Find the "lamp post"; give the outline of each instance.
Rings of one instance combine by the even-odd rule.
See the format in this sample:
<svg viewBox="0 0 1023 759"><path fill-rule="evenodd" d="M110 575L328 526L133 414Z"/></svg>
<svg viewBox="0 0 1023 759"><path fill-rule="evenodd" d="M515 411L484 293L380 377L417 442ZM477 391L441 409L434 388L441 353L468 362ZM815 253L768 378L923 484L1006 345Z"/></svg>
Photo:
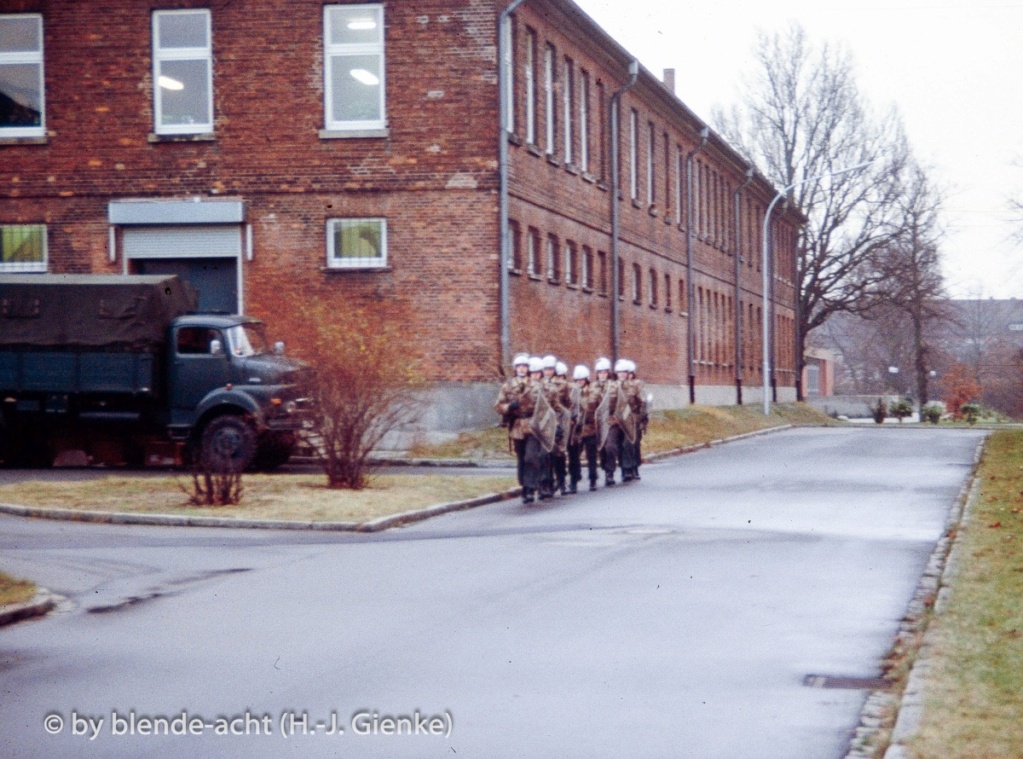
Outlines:
<svg viewBox="0 0 1023 759"><path fill-rule="evenodd" d="M771 396L770 391L771 374L770 357L770 334L771 314L769 292L770 280L769 265L769 239L770 219L774 208L778 202L787 196L788 192L806 183L846 173L866 167L874 161L867 161L862 163L833 172L811 176L794 183L778 191L765 212L762 231L762 367L763 393L763 412L765 416L770 415Z"/></svg>

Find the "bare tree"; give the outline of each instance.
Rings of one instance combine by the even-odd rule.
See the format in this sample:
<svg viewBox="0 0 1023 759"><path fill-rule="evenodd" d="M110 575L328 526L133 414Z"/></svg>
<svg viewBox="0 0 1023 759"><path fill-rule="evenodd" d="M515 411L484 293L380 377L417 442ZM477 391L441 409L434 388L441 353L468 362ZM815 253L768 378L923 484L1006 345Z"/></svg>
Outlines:
<svg viewBox="0 0 1023 759"><path fill-rule="evenodd" d="M894 202L900 189L899 178L909 152L897 113L874 118L856 87L851 59L845 51L824 45L818 50L808 44L804 30L796 24L783 33L760 36L755 53L754 75L745 81L740 103L729 111L717 110L715 117L719 130L779 187L795 186L786 200L801 209L810 221L802 229L797 265L799 287L796 343L797 377L801 376L807 336L835 313L860 309L871 283L872 268L866 265L873 252L894 238ZM864 168L835 175L838 171L869 162Z"/></svg>
<svg viewBox="0 0 1023 759"><path fill-rule="evenodd" d="M898 236L875 251L872 257L873 279L875 283L869 297L875 303L906 314L911 329L913 365L917 398L923 407L929 400L930 343L927 336L933 323L948 319L938 245L941 234L939 220L942 198L922 167L913 163L904 172L905 182L896 199Z"/></svg>

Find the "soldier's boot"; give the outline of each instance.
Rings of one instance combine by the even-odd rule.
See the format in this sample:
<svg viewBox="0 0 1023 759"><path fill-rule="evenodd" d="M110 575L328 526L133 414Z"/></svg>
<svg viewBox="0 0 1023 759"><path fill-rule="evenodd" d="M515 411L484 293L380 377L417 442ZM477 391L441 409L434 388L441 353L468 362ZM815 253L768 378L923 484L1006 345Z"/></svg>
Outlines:
<svg viewBox="0 0 1023 759"><path fill-rule="evenodd" d="M615 484L614 472L607 472L605 476L605 486L608 487L616 485Z"/></svg>
<svg viewBox="0 0 1023 759"><path fill-rule="evenodd" d="M589 482L589 489L592 493L592 491L596 491L598 487L598 483L597 479L591 479Z"/></svg>
<svg viewBox="0 0 1023 759"><path fill-rule="evenodd" d="M568 494L577 494L578 490L578 478L571 478L568 490Z"/></svg>
<svg viewBox="0 0 1023 759"><path fill-rule="evenodd" d="M557 490L562 496L568 493L568 489L566 486L565 479L561 478L558 483Z"/></svg>
<svg viewBox="0 0 1023 759"><path fill-rule="evenodd" d="M522 501L525 506L534 502L534 494L532 489L528 488L523 488L522 495Z"/></svg>

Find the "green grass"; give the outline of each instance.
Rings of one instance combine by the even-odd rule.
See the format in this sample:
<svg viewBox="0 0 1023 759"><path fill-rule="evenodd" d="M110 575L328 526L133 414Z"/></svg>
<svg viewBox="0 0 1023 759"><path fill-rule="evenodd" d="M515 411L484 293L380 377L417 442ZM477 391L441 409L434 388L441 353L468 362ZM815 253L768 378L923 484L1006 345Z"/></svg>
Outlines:
<svg viewBox="0 0 1023 759"><path fill-rule="evenodd" d="M987 443L979 471L980 491L961 539L948 609L932 622L935 641L930 679L927 683L925 709L920 731L910 744L910 755L915 758L948 757L978 759L1023 757L1023 557L1023 430L1006 430L994 432Z"/></svg>
<svg viewBox="0 0 1023 759"><path fill-rule="evenodd" d="M36 592L36 586L31 582L12 577L6 574L0 573L0 606L26 602L32 599Z"/></svg>

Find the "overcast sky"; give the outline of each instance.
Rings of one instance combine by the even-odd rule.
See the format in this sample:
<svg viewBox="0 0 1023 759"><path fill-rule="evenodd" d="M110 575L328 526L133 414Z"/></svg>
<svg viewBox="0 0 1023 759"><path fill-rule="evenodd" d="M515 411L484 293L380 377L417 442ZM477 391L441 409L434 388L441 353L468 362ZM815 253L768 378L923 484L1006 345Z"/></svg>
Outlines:
<svg viewBox="0 0 1023 759"><path fill-rule="evenodd" d="M889 3L844 0L575 0L605 30L659 77L664 68L676 68L676 94L705 121L710 122L712 107L736 102L741 73L750 70L757 32L780 30L795 20L804 26L812 43L841 44L852 54L859 90L878 112L891 104L897 107L918 160L931 167L933 180L949 189L944 218L947 233L942 245L948 291L955 297L1023 297L1023 246L1010 242L1013 229L1007 203L1011 196L1023 197L1023 0L893 0Z"/></svg>

